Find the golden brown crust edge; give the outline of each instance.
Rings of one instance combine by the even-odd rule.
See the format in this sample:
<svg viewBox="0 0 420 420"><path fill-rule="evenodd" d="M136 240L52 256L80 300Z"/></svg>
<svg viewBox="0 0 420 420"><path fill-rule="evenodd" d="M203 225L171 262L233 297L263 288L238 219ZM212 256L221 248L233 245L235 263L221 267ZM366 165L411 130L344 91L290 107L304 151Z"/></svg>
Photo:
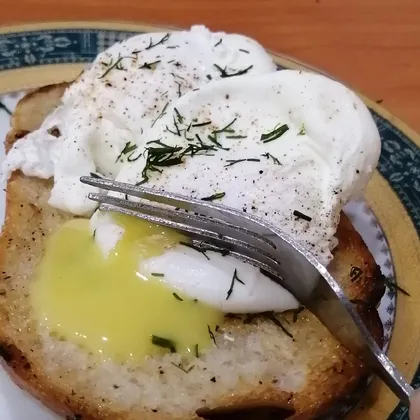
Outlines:
<svg viewBox="0 0 420 420"><path fill-rule="evenodd" d="M355 231L347 217L342 216L337 234L339 244L335 253L336 257L329 268L343 286L350 298L358 301L357 307L375 338L380 344L383 334L382 327L376 308L384 291L384 287L380 270L361 238ZM275 392L271 395L263 390L263 396L258 392L247 398L247 404L252 403L257 404L261 399L279 406L296 410L295 414L289 411L278 414L276 418L305 419L320 414L330 407L332 402L343 397L357 385L358 381L366 372L362 366L343 350L343 357L338 366L331 367L330 372L322 372L321 376L329 378L330 382L325 388L321 399L316 389L321 384L316 380L304 393L291 394ZM42 370L42 366L33 366L28 360L27 356L21 352L12 338L4 335L0 328L0 354L4 359L9 371L20 386L28 390L45 404L57 412L75 419L96 420L100 413L93 409L88 401L72 398L60 389L54 389L54 385ZM46 112L40 112L29 121L22 122L21 114L33 110L32 100L38 95L46 95L52 107L56 104L67 86L67 84L61 84L44 87L26 96L19 104L19 110L12 119L12 128L7 137L6 146L8 150L16 139L37 127L42 120L41 113L45 118ZM16 213L18 204L15 200L19 185L24 177L16 172L9 183L7 191L7 220L13 218ZM6 250L9 233L13 236L13 230L9 232L10 224L6 223L0 241L1 249ZM351 266L362 268L363 274L355 283L349 280ZM246 402L226 398L226 406L243 406ZM101 410L100 418L110 420L122 418ZM352 366L350 378L345 374L340 378L340 372L346 364ZM44 188L49 189L49 181L32 180L46 184ZM155 420L164 420L167 416L154 416ZM232 413L227 416L211 418L235 418ZM5 250L0 254L0 262L3 263ZM312 394L318 397L308 402ZM242 412L240 418L245 418ZM257 413L257 418L262 418Z"/></svg>

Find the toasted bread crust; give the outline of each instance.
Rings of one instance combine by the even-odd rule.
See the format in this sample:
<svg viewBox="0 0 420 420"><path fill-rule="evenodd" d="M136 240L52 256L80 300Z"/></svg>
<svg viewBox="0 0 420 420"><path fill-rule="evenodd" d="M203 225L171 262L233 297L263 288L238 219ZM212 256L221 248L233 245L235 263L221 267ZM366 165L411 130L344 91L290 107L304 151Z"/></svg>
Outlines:
<svg viewBox="0 0 420 420"><path fill-rule="evenodd" d="M52 182L23 176L19 171L12 175L7 187L6 220L0 240L0 263L2 267L0 278L0 353L8 370L19 385L26 389L55 411L71 419L98 420L128 420L141 418L145 420L172 420L177 417L163 413L120 411L117 405L107 401L100 405L92 396L80 394L63 378L52 377L44 371L40 354L39 341L31 321L28 300L30 277L22 274L21 260L25 259L25 272L32 273L43 254L46 236L72 216L50 207L47 203ZM244 392L219 398L216 405L201 408L183 419L211 418L218 419L257 419L270 418L274 409L276 419L309 419L321 414L353 390L367 373L365 367L336 342L312 314L305 311L300 314L297 322L290 325L290 329L301 351L307 353L308 367L308 379L303 390L294 394L282 391L270 384L249 388ZM359 234L355 230L346 216L342 215L337 234L339 243L329 270L343 287L349 298L355 300L357 308L378 343L382 344L383 330L376 308L384 292L384 284L381 272ZM31 93L21 100L12 118L12 128L7 136L6 145L7 151L18 138L39 127L43 119L57 105L68 83L44 87ZM363 273L356 281L352 281L350 273L352 267L359 267ZM242 323L240 319L232 319L232 323Z"/></svg>

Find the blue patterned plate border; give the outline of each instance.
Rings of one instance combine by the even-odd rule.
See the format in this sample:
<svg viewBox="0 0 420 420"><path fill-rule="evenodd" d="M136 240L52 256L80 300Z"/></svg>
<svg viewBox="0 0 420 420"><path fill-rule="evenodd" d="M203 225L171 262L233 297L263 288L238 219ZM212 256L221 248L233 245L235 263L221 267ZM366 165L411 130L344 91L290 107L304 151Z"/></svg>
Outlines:
<svg viewBox="0 0 420 420"><path fill-rule="evenodd" d="M99 52L107 48L113 44L137 33L142 30L116 30L106 29L76 28L73 23L72 28L7 32L0 35L0 71L18 69L43 65L81 63L91 62ZM377 111L378 107L372 105L371 111L380 132L382 141L382 152L378 168L381 175L385 178L404 206L419 236L420 234L420 149L413 141L388 118L385 111ZM391 414L388 420L408 420L407 408L400 404ZM283 68L300 66L300 63L278 57L279 67ZM420 386L420 365L413 379L413 386ZM383 235L378 240L384 239L384 235L379 227L378 235ZM111 28L116 25L110 24Z"/></svg>

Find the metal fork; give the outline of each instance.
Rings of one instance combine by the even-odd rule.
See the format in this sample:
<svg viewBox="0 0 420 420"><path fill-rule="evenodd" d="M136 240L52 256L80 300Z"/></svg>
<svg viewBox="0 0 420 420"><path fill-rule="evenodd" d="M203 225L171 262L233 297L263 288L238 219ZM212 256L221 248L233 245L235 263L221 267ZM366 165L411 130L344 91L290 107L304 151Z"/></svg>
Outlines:
<svg viewBox="0 0 420 420"><path fill-rule="evenodd" d="M102 193L90 193L89 198L100 203L99 210L112 211L134 216L154 223L189 233L197 246L203 246L208 250L226 250L232 255L256 266L265 271L270 278L292 293L301 304L305 306L328 328L332 335L352 353L363 360L374 371L402 402L409 405L413 389L406 381L395 366L378 346L353 305L348 299L340 286L329 273L311 254L278 228L264 220L223 205L145 187L94 177L81 177L81 182L105 190L122 193L125 198ZM127 199L129 196L141 199L135 201Z"/></svg>

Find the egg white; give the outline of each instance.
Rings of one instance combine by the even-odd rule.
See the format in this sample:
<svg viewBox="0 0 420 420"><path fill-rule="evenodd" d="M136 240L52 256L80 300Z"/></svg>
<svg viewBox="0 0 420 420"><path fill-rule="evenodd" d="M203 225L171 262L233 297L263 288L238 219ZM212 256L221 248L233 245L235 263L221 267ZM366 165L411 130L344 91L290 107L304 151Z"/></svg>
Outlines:
<svg viewBox="0 0 420 420"><path fill-rule="evenodd" d="M122 181L134 183L142 181L150 142L157 140L167 145L185 148L190 144L213 144L209 138L216 131L219 144L213 152L184 158L182 164L163 168L162 172L151 172L145 185L200 198L223 192L221 203L264 218L279 227L309 250L325 265L329 264L336 241L334 237L342 207L351 198L363 190L377 164L380 151L380 138L369 111L358 97L342 85L323 76L297 71L278 71L270 56L255 41L242 36L210 32L202 27L194 27L189 31L135 36L106 50L65 93L61 104L44 122L41 128L17 142L8 155L4 168L6 175L19 168L27 175L47 178L55 176L49 204L77 215L91 215L97 206L86 195L97 190L80 183L79 177L93 172ZM178 245L161 255L138 263L142 270L164 273L167 285L227 312L247 312L280 311L296 308L298 303L293 296L252 267L229 256L209 253L210 260L193 250ZM109 215L96 213L91 221L91 228L104 255L109 253L125 232ZM261 137L283 124L288 128L278 139L265 143ZM236 282L232 293L228 295L235 269L244 284ZM59 139L49 133L54 126L60 131ZM296 210L309 217L310 221L294 216ZM217 132L229 125L230 131ZM225 77L239 72L245 75ZM134 152L124 153L128 146Z"/></svg>

